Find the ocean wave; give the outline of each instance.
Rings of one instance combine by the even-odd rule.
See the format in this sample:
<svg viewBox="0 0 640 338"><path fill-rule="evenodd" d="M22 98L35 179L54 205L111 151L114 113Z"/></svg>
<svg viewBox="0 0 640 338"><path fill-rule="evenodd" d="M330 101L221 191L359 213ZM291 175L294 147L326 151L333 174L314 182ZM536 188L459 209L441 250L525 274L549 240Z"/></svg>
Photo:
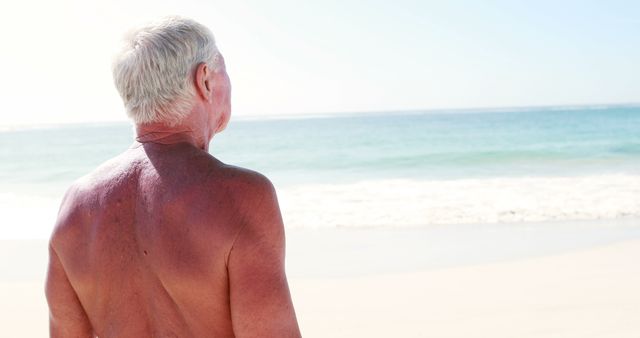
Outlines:
<svg viewBox="0 0 640 338"><path fill-rule="evenodd" d="M353 183L311 184L298 184L277 189L286 228L406 228L445 225L590 220L640 218L640 175L620 174L602 175L559 177L512 177L439 180L399 179L383 179L369 180ZM43 239L48 237L54 224L61 195L40 191L0 192L0 210L8 226L0 228L0 239L37 238Z"/></svg>
<svg viewBox="0 0 640 338"><path fill-rule="evenodd" d="M569 177L536 177L492 178L448 180L409 180L401 179L375 180L344 184L318 184L287 187L279 191L283 216L286 226L293 228L353 227L418 227L434 225L531 222L612 219L631 217L640 217L640 176L621 174Z"/></svg>

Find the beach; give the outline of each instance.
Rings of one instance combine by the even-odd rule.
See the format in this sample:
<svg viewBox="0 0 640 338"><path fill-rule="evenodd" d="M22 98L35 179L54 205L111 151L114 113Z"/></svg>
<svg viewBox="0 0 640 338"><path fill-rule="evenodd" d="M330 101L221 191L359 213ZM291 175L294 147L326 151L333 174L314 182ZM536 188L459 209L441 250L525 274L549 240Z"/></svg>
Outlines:
<svg viewBox="0 0 640 338"><path fill-rule="evenodd" d="M640 107L615 106L607 107L506 109L490 111L396 112L291 118L246 119L231 122L229 130L215 137L209 151L226 163L258 170L272 180L278 194L287 236L287 273L303 337L640 337L640 163ZM75 180L132 144L131 126L125 123L110 123L30 127L0 130L0 211L7 225L0 228L0 324L3 337L47 337L47 310L44 294L48 239L65 189Z"/></svg>
<svg viewBox="0 0 640 338"><path fill-rule="evenodd" d="M440 266L409 269L401 272L390 272L389 266L380 272L365 271L357 264L343 271L325 266L322 277L289 265L290 285L303 337L570 337L640 337L640 263L640 238L628 240L618 240L568 249L518 256L485 257L478 262L448 262ZM2 241L2 255L12 259L3 261L0 283L0 318L4 337L43 337L47 335L47 311L43 289L46 246L45 241ZM372 262L370 258L344 256L346 261ZM294 246L289 251L289 257L306 254ZM379 243L370 238L360 242L364 246L374 246ZM345 234L335 233L321 235L324 239ZM315 234L291 235L291 239Z"/></svg>
<svg viewBox="0 0 640 338"><path fill-rule="evenodd" d="M423 272L339 279L293 280L291 285L304 337L310 337L550 337L640 337L640 263L640 239L566 253L520 260L441 269Z"/></svg>

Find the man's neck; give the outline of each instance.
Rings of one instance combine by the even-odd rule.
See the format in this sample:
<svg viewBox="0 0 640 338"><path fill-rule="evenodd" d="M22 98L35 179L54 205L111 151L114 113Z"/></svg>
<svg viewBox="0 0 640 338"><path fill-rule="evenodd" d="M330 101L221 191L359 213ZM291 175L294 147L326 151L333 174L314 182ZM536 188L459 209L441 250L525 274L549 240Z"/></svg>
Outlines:
<svg viewBox="0 0 640 338"><path fill-rule="evenodd" d="M188 143L207 152L209 143L206 137L204 131L199 131L195 128L185 125L170 126L163 123L149 123L145 124L136 124L136 141L143 144L146 143L150 143L168 145L180 143Z"/></svg>

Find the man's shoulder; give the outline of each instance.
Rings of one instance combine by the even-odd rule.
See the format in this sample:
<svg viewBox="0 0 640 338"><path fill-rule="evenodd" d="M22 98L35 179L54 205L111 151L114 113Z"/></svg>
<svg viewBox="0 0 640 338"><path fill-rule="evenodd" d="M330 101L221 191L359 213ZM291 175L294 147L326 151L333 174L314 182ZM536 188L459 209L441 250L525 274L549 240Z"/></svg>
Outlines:
<svg viewBox="0 0 640 338"><path fill-rule="evenodd" d="M221 170L225 178L231 182L242 185L246 185L253 186L257 187L265 185L270 185L271 181L263 174L257 171L250 169L233 165L226 164L222 164Z"/></svg>
<svg viewBox="0 0 640 338"><path fill-rule="evenodd" d="M86 216L86 211L92 209L85 206L90 203L91 197L88 188L88 177L84 176L71 184L64 195L61 202L55 224L51 235L50 242L53 247L57 247L63 245L70 240L79 236L78 231L80 229L79 225L85 223Z"/></svg>
<svg viewBox="0 0 640 338"><path fill-rule="evenodd" d="M103 163L90 172L80 177L71 183L63 196L59 211L59 220L65 220L77 213L81 208L91 208L95 202L104 185L108 182L112 180L115 173L122 165L118 156Z"/></svg>
<svg viewBox="0 0 640 338"><path fill-rule="evenodd" d="M236 166L223 164L220 169L219 175L212 180L211 187L223 188L224 194L225 204L228 205L238 218L242 220L251 219L267 212L273 212L277 205L277 198L274 186L269 178L259 172L245 168Z"/></svg>
<svg viewBox="0 0 640 338"><path fill-rule="evenodd" d="M120 154L107 160L99 165L90 172L74 181L70 186L70 190L76 190L80 192L89 193L95 192L100 189L102 185L106 184L112 181L121 180L126 178L137 172L142 165L142 161L139 155L134 151L130 149Z"/></svg>
<svg viewBox="0 0 640 338"><path fill-rule="evenodd" d="M58 212L58 214L51 238L52 242L56 240L75 236L72 235L81 229L81 225L86 224L92 213L99 209L100 203L100 194L106 193L114 184L118 179L122 179L126 160L122 157L127 155L122 154L103 163L91 172L75 180L67 189L62 199Z"/></svg>
<svg viewBox="0 0 640 338"><path fill-rule="evenodd" d="M240 197L248 199L257 198L261 198L265 195L270 195L274 193L274 187L270 179L261 173L250 169L231 165L223 164L221 168L221 177L230 191Z"/></svg>

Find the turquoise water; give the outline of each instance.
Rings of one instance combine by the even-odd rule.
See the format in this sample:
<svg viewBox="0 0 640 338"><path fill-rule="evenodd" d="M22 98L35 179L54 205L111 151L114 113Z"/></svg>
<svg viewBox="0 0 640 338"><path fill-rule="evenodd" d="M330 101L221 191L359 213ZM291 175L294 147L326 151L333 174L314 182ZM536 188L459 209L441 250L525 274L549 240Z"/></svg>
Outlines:
<svg viewBox="0 0 640 338"><path fill-rule="evenodd" d="M595 109L538 109L461 112L396 112L316 117L276 118L256 120L234 118L226 131L214 138L209 151L225 162L261 171L273 180L283 200L283 215L293 227L380 226L398 227L435 224L590 219L603 219L640 216L640 176L640 107L606 107ZM132 127L127 123L58 126L0 131L0 211L12 219L25 224L18 237L47 237L63 192L71 182L130 146L133 141ZM14 236L1 230L0 237Z"/></svg>
<svg viewBox="0 0 640 338"><path fill-rule="evenodd" d="M618 108L597 110L559 110L512 112L463 113L419 113L409 114L395 113L329 118L238 122L225 134L213 142L213 151L223 159L262 170L282 177L303 175L302 180L345 179L359 179L375 177L452 178L488 176L550 175L603 172L637 172L640 161L640 108Z"/></svg>
<svg viewBox="0 0 640 338"><path fill-rule="evenodd" d="M265 173L283 184L307 182L342 182L381 178L419 178L440 179L474 177L528 176L545 175L572 175L580 173L637 173L640 168L640 107L572 110L542 110L460 113L391 113L334 117L232 121L227 131L215 137L211 146L211 152L225 162L256 169ZM101 125L71 125L51 128L0 132L0 184L39 186L59 183L65 185L132 144L132 129L127 123Z"/></svg>

